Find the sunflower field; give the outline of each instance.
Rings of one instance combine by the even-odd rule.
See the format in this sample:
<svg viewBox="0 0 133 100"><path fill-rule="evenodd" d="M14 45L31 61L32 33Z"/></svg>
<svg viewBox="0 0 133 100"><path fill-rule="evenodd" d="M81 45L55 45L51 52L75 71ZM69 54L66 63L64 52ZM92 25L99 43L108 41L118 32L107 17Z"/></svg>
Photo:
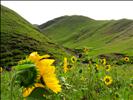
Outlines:
<svg viewBox="0 0 133 100"><path fill-rule="evenodd" d="M117 57L110 57L104 56L90 57L87 49L84 49L81 53L77 55L73 55L70 57L62 57L64 58L60 61L62 62L55 63L56 59L52 58L51 55L47 54L41 55L37 52L33 52L30 54L24 59L18 62L18 64L7 71L7 69L0 68L1 82L1 100L133 100L133 57L124 55L125 56Z"/></svg>

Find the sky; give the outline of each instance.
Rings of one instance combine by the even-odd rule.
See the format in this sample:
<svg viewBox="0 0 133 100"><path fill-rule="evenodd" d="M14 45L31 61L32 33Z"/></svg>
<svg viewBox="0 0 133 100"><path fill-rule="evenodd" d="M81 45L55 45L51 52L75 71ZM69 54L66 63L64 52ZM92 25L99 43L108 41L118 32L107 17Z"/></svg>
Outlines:
<svg viewBox="0 0 133 100"><path fill-rule="evenodd" d="M133 19L133 13L131 13L133 9L133 1L1 1L1 4L13 10L19 14L23 17L28 21L33 24L39 24L39 25L53 19L54 18L66 15L81 15L89 17L96 20L107 20L116 19L114 20L125 18L129 19Z"/></svg>

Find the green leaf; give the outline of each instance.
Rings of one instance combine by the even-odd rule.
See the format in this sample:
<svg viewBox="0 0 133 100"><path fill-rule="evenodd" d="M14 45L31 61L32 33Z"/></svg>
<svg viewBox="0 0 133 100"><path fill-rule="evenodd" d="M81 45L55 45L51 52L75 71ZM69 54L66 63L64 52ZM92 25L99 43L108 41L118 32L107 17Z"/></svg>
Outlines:
<svg viewBox="0 0 133 100"><path fill-rule="evenodd" d="M18 65L13 68L18 71L21 70L30 68L35 67L35 64L25 64L21 65Z"/></svg>

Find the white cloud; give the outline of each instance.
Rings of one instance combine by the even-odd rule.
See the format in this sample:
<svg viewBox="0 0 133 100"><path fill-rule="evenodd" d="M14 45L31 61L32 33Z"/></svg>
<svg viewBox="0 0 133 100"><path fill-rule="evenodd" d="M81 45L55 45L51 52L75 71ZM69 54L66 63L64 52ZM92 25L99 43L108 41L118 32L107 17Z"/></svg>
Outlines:
<svg viewBox="0 0 133 100"><path fill-rule="evenodd" d="M41 24L47 21L60 16L67 15L82 15L87 16L91 18L99 20L118 19L124 18L133 19L132 8L133 10L133 1L1 1L1 4L17 12L18 13L27 20L33 24Z"/></svg>

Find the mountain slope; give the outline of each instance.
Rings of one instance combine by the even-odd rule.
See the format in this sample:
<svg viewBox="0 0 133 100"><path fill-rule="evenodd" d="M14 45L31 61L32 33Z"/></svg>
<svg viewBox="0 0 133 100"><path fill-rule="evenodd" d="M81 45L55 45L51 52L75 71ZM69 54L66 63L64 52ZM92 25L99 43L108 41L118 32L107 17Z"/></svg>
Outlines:
<svg viewBox="0 0 133 100"><path fill-rule="evenodd" d="M111 53L115 52L126 53L132 55L133 55L133 20L124 19L118 20L94 20L83 16L79 16L73 15L75 16L67 16L63 19L60 20L55 23L53 23L46 27L42 27L46 25L45 24L41 25L40 30L41 31L50 38L54 41L67 47L72 48L80 48L87 47L94 50L91 51L92 56L93 55L104 53Z"/></svg>
<svg viewBox="0 0 133 100"><path fill-rule="evenodd" d="M48 53L52 55L52 56L56 58L56 57L60 57L60 55L66 55L64 51L64 49L53 43L43 34L35 27L28 22L19 15L13 11L1 5L1 57L0 55L1 66L12 66L16 64L19 60L24 58L25 56L34 51L37 51L42 54Z"/></svg>

